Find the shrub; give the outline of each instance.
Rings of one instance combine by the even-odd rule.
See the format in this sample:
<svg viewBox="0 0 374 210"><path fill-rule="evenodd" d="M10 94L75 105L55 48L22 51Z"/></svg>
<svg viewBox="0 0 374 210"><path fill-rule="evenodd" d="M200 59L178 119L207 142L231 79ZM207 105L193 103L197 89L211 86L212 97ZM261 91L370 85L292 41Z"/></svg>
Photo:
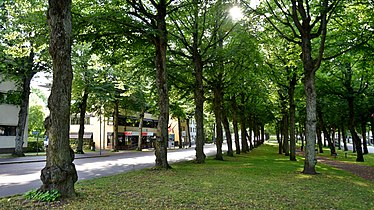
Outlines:
<svg viewBox="0 0 374 210"><path fill-rule="evenodd" d="M38 142L34 141L29 141L27 147L27 152L37 152L38 149L38 152L43 152L44 150L44 144L43 139L39 140Z"/></svg>
<svg viewBox="0 0 374 210"><path fill-rule="evenodd" d="M61 196L60 192L58 190L52 189L54 190L44 192L37 190L32 190L25 193L24 196L26 199L35 200L46 202L50 202L59 200Z"/></svg>

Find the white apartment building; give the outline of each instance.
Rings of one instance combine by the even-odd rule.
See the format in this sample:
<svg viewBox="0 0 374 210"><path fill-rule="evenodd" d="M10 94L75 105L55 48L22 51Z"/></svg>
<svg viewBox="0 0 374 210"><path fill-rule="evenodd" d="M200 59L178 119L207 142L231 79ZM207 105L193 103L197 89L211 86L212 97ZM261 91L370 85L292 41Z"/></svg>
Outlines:
<svg viewBox="0 0 374 210"><path fill-rule="evenodd" d="M0 103L0 153L9 153L13 151L15 146L16 128L18 121L19 107L11 104ZM0 77L0 101L6 98L6 93L10 90L15 90L16 88L14 82L8 81L3 81L1 74ZM27 147L27 137L28 139L27 122L24 134L24 147Z"/></svg>

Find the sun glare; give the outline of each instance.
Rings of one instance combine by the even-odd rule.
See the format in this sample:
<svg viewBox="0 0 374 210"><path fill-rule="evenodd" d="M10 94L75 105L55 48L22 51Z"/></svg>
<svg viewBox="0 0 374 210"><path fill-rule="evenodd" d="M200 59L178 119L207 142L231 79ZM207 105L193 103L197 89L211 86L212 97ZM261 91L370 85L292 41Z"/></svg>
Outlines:
<svg viewBox="0 0 374 210"><path fill-rule="evenodd" d="M237 6L233 6L229 11L231 18L236 21L241 20L243 17L243 13L241 9L242 8L240 8Z"/></svg>

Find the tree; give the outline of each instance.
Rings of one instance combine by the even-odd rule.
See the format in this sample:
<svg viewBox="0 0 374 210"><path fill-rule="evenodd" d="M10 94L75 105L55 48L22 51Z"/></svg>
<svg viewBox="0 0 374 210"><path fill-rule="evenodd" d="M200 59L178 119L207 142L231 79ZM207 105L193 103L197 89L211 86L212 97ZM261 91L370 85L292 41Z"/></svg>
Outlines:
<svg viewBox="0 0 374 210"><path fill-rule="evenodd" d="M45 119L44 112L41 110L43 109L42 106L38 105L34 106L32 106L29 108L29 112L28 123L29 133L31 133L33 131L37 131L41 134L44 133L44 117Z"/></svg>
<svg viewBox="0 0 374 210"><path fill-rule="evenodd" d="M341 0L336 0L330 1L324 0L316 2L291 0L289 4L276 0L272 1L271 3L267 0L266 3L270 15L263 15L278 33L289 42L295 43L301 47L301 59L303 64L304 74L304 88L306 96L306 145L304 167L303 173L308 174L316 174L315 166L317 162L315 156L316 122L316 98L315 75L322 62L325 48L328 25L336 9L340 4ZM286 28L280 28L279 25L285 26Z"/></svg>
<svg viewBox="0 0 374 210"><path fill-rule="evenodd" d="M53 68L53 83L50 96L48 100L48 106L50 110L50 116L46 118L45 125L49 139L47 154L46 166L41 170L41 180L43 183L39 190L44 191L55 189L59 191L63 197L71 197L75 196L74 183L78 180L77 172L73 163L74 157L74 151L70 148L69 141L70 108L72 79L71 54L71 35L72 29L71 20L71 0L49 0L49 4L47 16L48 22L51 30L50 35L50 42L49 51L52 58Z"/></svg>
<svg viewBox="0 0 374 210"><path fill-rule="evenodd" d="M74 77L73 78L72 100L74 100L74 104L72 104L72 112L79 113L79 125L78 140L76 152L78 154L84 154L83 147L84 128L86 111L87 107L87 103L90 95L93 91L95 70L90 65L91 58L90 47L89 45L81 45L77 44L74 49L73 54L73 60L72 64ZM73 108L76 107L76 109Z"/></svg>
<svg viewBox="0 0 374 210"><path fill-rule="evenodd" d="M28 2L15 0L16 1L9 1L4 2L8 17L4 25L4 33L3 35L6 41L3 42L7 56L7 67L0 70L0 72L15 81L18 87L21 100L19 104L20 110L18 116L18 122L16 132L14 156L24 156L23 150L24 138L24 133L27 120L31 80L38 71L46 70L47 63L45 61L45 44L47 31L45 26L46 22L43 14L45 5L39 1Z"/></svg>

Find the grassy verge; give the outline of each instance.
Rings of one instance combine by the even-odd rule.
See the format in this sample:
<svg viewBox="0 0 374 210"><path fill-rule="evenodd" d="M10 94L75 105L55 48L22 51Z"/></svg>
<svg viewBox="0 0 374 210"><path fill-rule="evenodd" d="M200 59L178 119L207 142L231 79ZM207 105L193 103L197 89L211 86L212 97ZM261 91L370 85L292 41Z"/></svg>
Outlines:
<svg viewBox="0 0 374 210"><path fill-rule="evenodd" d="M264 145L250 153L231 157L225 157L225 161L216 161L211 158L207 159L206 164L199 165L188 162L171 165L174 169L166 171L143 170L90 180L82 181L76 184L77 198L48 204L26 201L16 196L10 198L0 199L0 209L41 208L80 209L374 209L374 183L360 178L343 171L320 164L317 165L317 170L322 173L318 175L305 175L300 173L303 167L303 161L291 162L287 157L277 154L277 148L270 145Z"/></svg>

